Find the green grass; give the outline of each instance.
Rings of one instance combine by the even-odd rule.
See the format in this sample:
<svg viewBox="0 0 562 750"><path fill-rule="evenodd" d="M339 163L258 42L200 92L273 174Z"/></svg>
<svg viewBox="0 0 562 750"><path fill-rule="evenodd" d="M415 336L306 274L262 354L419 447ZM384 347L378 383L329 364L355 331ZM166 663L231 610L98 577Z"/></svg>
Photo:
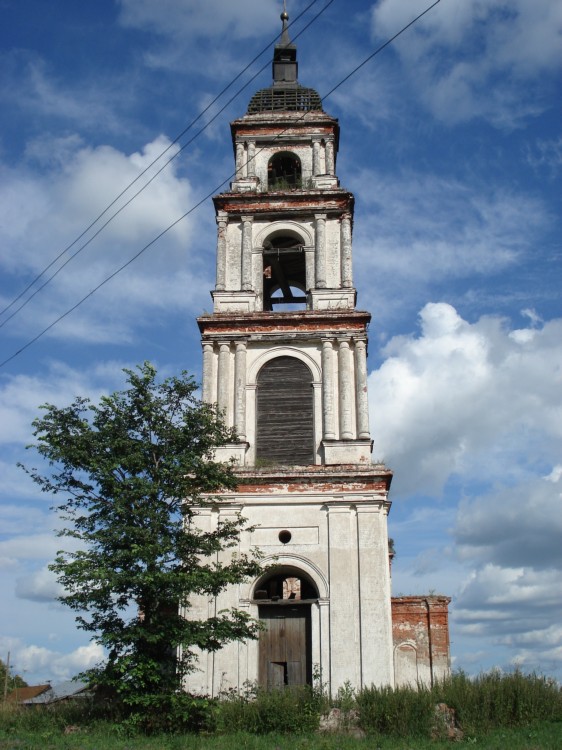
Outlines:
<svg viewBox="0 0 562 750"><path fill-rule="evenodd" d="M6 733L0 729L0 750L442 750L456 748L472 748L486 750L560 750L562 746L562 724L553 722L544 722L523 728L497 729L485 735L466 737L463 742L453 743L447 740L435 741L424 739L385 737L368 735L366 739L356 739L340 735L334 736L279 734L256 735L244 732L210 736L184 735L120 738L109 728L93 727L81 732L65 736L61 731L43 732Z"/></svg>
<svg viewBox="0 0 562 750"><path fill-rule="evenodd" d="M141 719L117 721L104 707L85 703L49 708L24 709L11 705L0 705L0 750L162 750L355 750L419 750L451 747L451 740L430 738L435 734L434 711L436 703L442 702L454 709L464 732L464 740L456 745L504 750L560 750L562 746L562 692L554 681L539 676L492 672L472 680L460 672L432 689L388 688L369 688L357 694L347 685L331 702L321 692L303 688L269 692L252 689L243 697L233 694L219 701L192 698L182 693L170 704L170 713L162 710ZM320 735L315 732L319 715L335 704L343 711L358 710L360 725L367 737L359 740L347 735ZM161 732L162 727L179 730L176 734ZM185 727L206 731L185 733ZM77 731L64 733L69 726L76 727ZM140 729L153 732L151 737L145 736Z"/></svg>

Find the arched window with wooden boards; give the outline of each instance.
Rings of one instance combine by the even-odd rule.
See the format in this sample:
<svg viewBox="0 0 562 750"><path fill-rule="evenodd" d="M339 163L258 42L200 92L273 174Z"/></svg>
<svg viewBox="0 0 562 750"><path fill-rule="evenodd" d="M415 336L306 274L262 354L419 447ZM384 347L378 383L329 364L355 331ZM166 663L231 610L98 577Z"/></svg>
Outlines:
<svg viewBox="0 0 562 750"><path fill-rule="evenodd" d="M266 363L259 372L257 380L257 424L256 463L294 465L314 464L314 427L312 374L308 367L295 357L279 356Z"/></svg>

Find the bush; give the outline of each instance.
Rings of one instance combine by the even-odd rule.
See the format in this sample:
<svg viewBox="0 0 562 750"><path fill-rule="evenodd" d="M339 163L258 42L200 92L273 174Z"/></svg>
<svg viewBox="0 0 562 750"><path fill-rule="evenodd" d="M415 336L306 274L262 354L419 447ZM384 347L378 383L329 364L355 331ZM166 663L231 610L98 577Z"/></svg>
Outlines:
<svg viewBox="0 0 562 750"><path fill-rule="evenodd" d="M198 733L202 731L211 731L215 728L216 700L203 696L194 696L185 692L170 693L164 692L160 694L149 694L143 695L133 702L129 700L125 703L117 703L108 708L107 717L111 714L111 718L119 725L121 734L131 734L142 733L146 735L190 733Z"/></svg>

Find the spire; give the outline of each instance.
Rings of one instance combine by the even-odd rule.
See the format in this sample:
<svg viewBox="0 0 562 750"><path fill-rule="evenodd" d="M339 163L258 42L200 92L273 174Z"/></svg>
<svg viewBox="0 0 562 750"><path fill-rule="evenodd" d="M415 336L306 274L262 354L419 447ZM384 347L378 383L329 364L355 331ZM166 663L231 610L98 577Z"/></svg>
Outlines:
<svg viewBox="0 0 562 750"><path fill-rule="evenodd" d="M286 9L286 0L284 0L283 7L283 11L280 17L282 21L283 26L282 27L281 40L280 45L287 46L291 44L288 31L288 24L289 16Z"/></svg>
<svg viewBox="0 0 562 750"><path fill-rule="evenodd" d="M280 42L275 45L273 60L273 85L278 86L297 85L298 67L296 46L292 44L289 36L288 25L289 16L286 9L286 0L280 17L282 21L282 29Z"/></svg>
<svg viewBox="0 0 562 750"><path fill-rule="evenodd" d="M272 65L273 71L273 83L271 87L258 91L252 98L249 104L247 114L254 114L278 111L322 111L322 100L315 90L301 86L298 82L298 74L297 51L296 46L290 41L288 26L289 17L284 0L282 13L280 17L282 22L282 29L279 42L275 45Z"/></svg>

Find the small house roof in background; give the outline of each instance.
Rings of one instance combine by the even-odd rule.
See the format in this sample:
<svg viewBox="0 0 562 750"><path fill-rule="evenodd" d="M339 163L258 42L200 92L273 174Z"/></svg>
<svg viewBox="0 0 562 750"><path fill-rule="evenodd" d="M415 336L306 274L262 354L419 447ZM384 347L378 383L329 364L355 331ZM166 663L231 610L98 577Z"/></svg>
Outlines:
<svg viewBox="0 0 562 750"><path fill-rule="evenodd" d="M58 701L73 697L85 692L89 689L89 683L79 680L69 680L53 686L49 686L48 690L36 696L24 701L27 704L44 704Z"/></svg>
<svg viewBox="0 0 562 750"><path fill-rule="evenodd" d="M34 699L52 688L50 684L42 684L44 685L28 686L14 688L7 696L6 701L12 703L23 702Z"/></svg>

